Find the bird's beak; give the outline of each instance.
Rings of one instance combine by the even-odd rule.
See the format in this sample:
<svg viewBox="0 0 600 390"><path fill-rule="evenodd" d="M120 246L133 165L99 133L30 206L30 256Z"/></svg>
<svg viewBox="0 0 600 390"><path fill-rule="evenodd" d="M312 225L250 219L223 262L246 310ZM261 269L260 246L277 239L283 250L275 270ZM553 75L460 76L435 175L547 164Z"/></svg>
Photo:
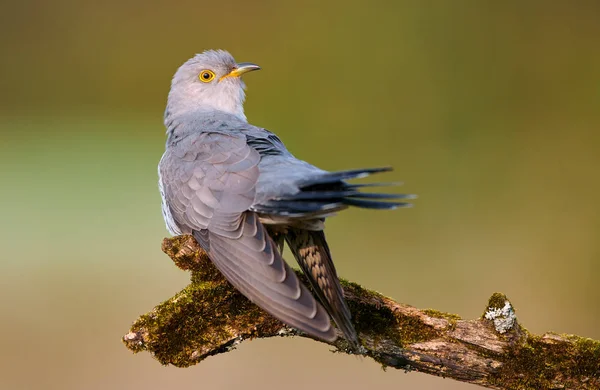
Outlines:
<svg viewBox="0 0 600 390"><path fill-rule="evenodd" d="M219 80L220 81L226 78L231 77L239 77L246 73L257 70L258 70L262 69L258 65L251 63L238 63L234 69L229 73L221 77Z"/></svg>

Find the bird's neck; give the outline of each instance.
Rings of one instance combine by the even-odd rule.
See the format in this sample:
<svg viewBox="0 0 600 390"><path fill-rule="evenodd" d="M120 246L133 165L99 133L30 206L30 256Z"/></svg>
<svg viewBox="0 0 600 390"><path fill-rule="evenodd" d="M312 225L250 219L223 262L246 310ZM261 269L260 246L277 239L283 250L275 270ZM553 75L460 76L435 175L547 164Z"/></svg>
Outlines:
<svg viewBox="0 0 600 390"><path fill-rule="evenodd" d="M203 112L207 113L217 111L232 115L241 120L247 121L244 111L243 102L244 104L245 94L242 88L235 88L229 93L225 93L208 97L197 91L190 89L176 92L172 89L169 94L165 114L165 123L170 119L185 116L199 112Z"/></svg>
<svg viewBox="0 0 600 390"><path fill-rule="evenodd" d="M247 127L248 123L245 116L236 115L232 113L210 107L196 107L195 109L185 110L178 109L178 106L174 111L168 105L164 115L164 123L166 128L167 138L167 144L174 140L180 140L187 135L192 133L216 131L220 132Z"/></svg>

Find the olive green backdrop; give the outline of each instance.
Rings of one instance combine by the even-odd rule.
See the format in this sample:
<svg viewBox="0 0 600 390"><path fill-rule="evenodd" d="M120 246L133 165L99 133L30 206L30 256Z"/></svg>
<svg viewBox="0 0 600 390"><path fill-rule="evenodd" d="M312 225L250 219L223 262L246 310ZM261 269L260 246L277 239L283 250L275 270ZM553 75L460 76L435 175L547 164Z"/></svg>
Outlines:
<svg viewBox="0 0 600 390"><path fill-rule="evenodd" d="M259 63L264 70L247 76L249 121L277 132L295 154L327 170L392 164L397 171L377 179L406 182L402 190L420 194L415 208L388 212L349 211L329 221L327 232L340 274L405 303L457 313L469 319L480 315L493 291L502 291L511 298L525 327L534 332L567 332L600 339L600 201L600 3L593 1L341 1L337 2L227 1L4 1L0 18L0 389L236 389L288 388L466 389L474 387L415 373L382 370L370 360L331 354L327 346L301 339L255 340L186 370L161 366L147 354L132 355L119 341L134 319L183 287L189 279L159 249L165 233L155 171L165 143L162 115L172 73L189 57L207 48L226 48L239 60Z"/></svg>

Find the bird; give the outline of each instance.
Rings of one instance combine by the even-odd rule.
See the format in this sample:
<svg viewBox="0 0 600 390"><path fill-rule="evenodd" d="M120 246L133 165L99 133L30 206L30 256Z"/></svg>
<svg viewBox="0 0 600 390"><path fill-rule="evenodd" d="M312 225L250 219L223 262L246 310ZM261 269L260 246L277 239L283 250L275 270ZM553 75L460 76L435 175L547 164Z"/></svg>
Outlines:
<svg viewBox="0 0 600 390"><path fill-rule="evenodd" d="M361 192L364 187L389 185L395 183L350 184L349 180L389 171L390 167L346 170L330 172L316 167L294 156L275 133L249 123L244 113L245 87L242 75L262 68L253 63L237 62L229 52L222 50L207 50L182 63L173 76L164 115L167 137L165 151L159 163L158 172L163 218L171 235L191 234L226 279L244 296L283 323L316 339L331 343L338 337L331 318L351 348L358 351L360 343L324 233L325 219L349 207L369 209L391 209L410 206L407 201L412 195L369 192ZM314 292L314 296L281 256L286 242Z"/></svg>

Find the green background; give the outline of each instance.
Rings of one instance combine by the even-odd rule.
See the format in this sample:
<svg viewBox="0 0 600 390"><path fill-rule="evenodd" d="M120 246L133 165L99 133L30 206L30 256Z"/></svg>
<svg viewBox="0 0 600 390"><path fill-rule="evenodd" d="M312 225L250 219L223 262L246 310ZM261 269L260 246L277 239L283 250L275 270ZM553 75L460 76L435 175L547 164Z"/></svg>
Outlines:
<svg viewBox="0 0 600 390"><path fill-rule="evenodd" d="M329 221L327 232L340 275L406 303L457 313L466 318L479 317L493 291L505 292L516 306L520 320L531 332L558 331L600 339L600 201L600 3L593 1L371 1L307 2L246 1L5 1L0 18L0 298L0 389L48 389L283 388L372 388L466 389L475 387L415 373L382 370L373 361L328 353L328 346L300 339L257 340L187 370L161 366L147 354L133 355L119 342L133 320L182 288L189 279L159 249L166 233L161 215L156 168L164 147L163 112L171 76L183 61L208 47L228 49L238 60L259 63L264 70L244 77L248 86L247 116L251 122L277 132L295 155L327 170L392 164L397 170L376 179L406 182L400 190L420 195L414 208L391 212L347 211Z"/></svg>

